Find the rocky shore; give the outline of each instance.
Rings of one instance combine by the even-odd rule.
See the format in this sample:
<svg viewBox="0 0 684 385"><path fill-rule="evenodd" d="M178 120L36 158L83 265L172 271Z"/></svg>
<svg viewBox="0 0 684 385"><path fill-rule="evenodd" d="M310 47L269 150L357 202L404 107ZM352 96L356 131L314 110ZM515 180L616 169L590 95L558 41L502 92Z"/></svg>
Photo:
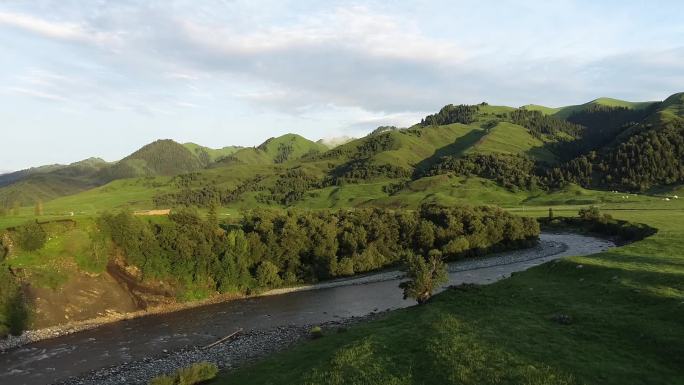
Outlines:
<svg viewBox="0 0 684 385"><path fill-rule="evenodd" d="M147 384L151 378L172 372L179 368L186 367L194 363L204 361L215 363L219 368L229 370L255 361L273 353L283 350L300 342L311 338L310 331L315 326L320 326L324 334L344 331L350 325L378 317L382 313L377 313L364 317L351 318L317 325L299 326L295 325L283 326L267 330L256 330L238 333L236 336L209 348L197 346L188 347L174 351L161 352L155 356L110 367L103 368L55 383L57 385L94 385Z"/></svg>

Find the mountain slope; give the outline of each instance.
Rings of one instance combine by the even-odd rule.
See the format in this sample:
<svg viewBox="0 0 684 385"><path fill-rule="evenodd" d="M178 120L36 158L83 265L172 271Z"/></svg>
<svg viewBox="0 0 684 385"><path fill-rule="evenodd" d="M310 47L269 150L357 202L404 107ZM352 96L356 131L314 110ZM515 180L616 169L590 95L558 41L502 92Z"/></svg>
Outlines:
<svg viewBox="0 0 684 385"><path fill-rule="evenodd" d="M145 146L106 169L98 177L103 181L112 181L110 180L147 176L171 176L179 174L197 171L203 168L202 162L192 152L182 145L170 140L159 140Z"/></svg>
<svg viewBox="0 0 684 385"><path fill-rule="evenodd" d="M616 188L624 188L643 191L658 186L677 184L684 182L684 92L670 96L663 102L650 106L646 111L650 112L638 122L634 122L626 127L622 132L617 133L609 143L593 152L586 153L570 161L559 170L553 170L562 181L568 179L586 186Z"/></svg>
<svg viewBox="0 0 684 385"><path fill-rule="evenodd" d="M17 204L24 205L30 205L40 200L44 201L53 199L59 196L68 195L94 187L98 184L95 180L98 173L108 167L108 163L98 158L90 158L64 166L48 166L35 169L30 169L24 174L0 188L0 207L11 207Z"/></svg>
<svg viewBox="0 0 684 385"><path fill-rule="evenodd" d="M257 147L243 148L228 156L223 159L219 163L229 164L233 163L252 164L277 164L302 158L303 156L315 154L323 152L329 149L324 144L311 141L297 134L286 134L279 137L270 138Z"/></svg>
<svg viewBox="0 0 684 385"><path fill-rule="evenodd" d="M130 184L131 196L144 197L135 207L155 202L166 207L178 204L204 204L212 199L219 199L223 204L247 207L256 204L290 205L310 194L332 194L331 187L352 184L373 185L372 194L391 194L410 182L429 176L435 184L447 179L431 177L442 174L489 179L507 189L557 188L573 182L587 188L640 190L682 182L681 122L684 109L684 94L675 94L661 102L634 103L601 97L585 104L552 110L530 105L519 108L482 104L470 106L448 105L409 128L401 129L383 127L366 136L330 149L293 133L270 139L256 147L244 148L229 147L214 150L191 143L183 145L167 140L154 142L112 165L95 162L49 170L32 170L34 181L0 189L5 205L20 196L22 204L81 191L118 179L189 174L193 175ZM124 182L112 190L104 186L96 194L125 194L130 185ZM77 200L69 200L69 208L77 205ZM182 189L183 195L173 193Z"/></svg>
<svg viewBox="0 0 684 385"><path fill-rule="evenodd" d="M67 166L54 163L53 165L49 165L34 167L27 169L6 173L0 175L0 187L3 187L32 175L43 173L47 173Z"/></svg>
<svg viewBox="0 0 684 385"><path fill-rule="evenodd" d="M568 119L572 114L589 109L595 106L614 107L621 107L636 110L640 110L645 109L657 102L650 101L648 102L631 102L612 98L602 97L580 105L575 105L560 107L557 112L554 113L553 116L560 119Z"/></svg>
<svg viewBox="0 0 684 385"><path fill-rule="evenodd" d="M188 142L190 143L184 143L183 146L192 152L200 161L205 167L213 163L233 154L243 148L239 146L227 146L219 149L215 149L207 147L202 146L194 143Z"/></svg>

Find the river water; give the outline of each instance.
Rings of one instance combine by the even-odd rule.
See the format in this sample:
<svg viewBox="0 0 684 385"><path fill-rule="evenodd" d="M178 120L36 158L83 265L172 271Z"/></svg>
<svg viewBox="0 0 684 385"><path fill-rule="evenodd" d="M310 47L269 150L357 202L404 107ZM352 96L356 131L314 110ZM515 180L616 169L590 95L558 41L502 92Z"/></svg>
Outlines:
<svg viewBox="0 0 684 385"><path fill-rule="evenodd" d="M372 312L415 305L415 301L403 300L395 273L382 273L378 275L323 285L315 290L305 290L276 295L251 298L198 307L167 314L155 315L104 325L90 330L30 344L0 354L0 385L45 385L93 370L159 354L163 350L172 350L189 346L205 345L240 328L246 330L262 330L285 325L305 325L367 315ZM521 271L548 261L566 256L594 254L614 246L611 242L597 238L573 234L548 234L544 233L538 247L522 251L506 253L475 261L467 261L450 265L449 284L471 283L486 284L509 276L511 272Z"/></svg>

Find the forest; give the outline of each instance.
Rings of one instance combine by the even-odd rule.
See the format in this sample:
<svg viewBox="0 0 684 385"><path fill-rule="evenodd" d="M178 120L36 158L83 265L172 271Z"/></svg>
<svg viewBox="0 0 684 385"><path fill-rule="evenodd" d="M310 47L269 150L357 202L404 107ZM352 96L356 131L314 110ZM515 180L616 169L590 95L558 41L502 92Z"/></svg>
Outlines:
<svg viewBox="0 0 684 385"><path fill-rule="evenodd" d="M180 296L201 296L216 292L232 292L247 293L285 285L315 282L400 265L407 255L427 256L436 252L447 260L478 256L488 252L525 247L537 241L540 227L535 219L514 216L498 208L486 207L444 207L426 205L415 211L394 211L376 208L333 211L312 211L256 209L246 212L237 223L219 223L214 212L210 211L207 220L190 210L173 211L167 222L153 223L126 212L104 214L98 219L99 227L125 254L127 263L137 266L142 273L142 279L165 279L177 283Z"/></svg>
<svg viewBox="0 0 684 385"><path fill-rule="evenodd" d="M534 161L518 155L490 154L473 154L462 157L447 156L440 158L441 159L422 174L422 176L431 176L440 174L451 173L463 176L479 176L485 178L494 180L502 186L512 190L523 189L531 190L540 186L540 179L536 174L537 166Z"/></svg>
<svg viewBox="0 0 684 385"><path fill-rule="evenodd" d="M509 120L513 123L527 128L535 138L542 139L545 135L557 141L569 141L581 137L584 131L584 127L580 125L558 119L552 116L545 115L538 111L531 111L523 109L517 109L508 113Z"/></svg>
<svg viewBox="0 0 684 385"><path fill-rule="evenodd" d="M468 124L473 122L479 109L478 105L456 105L450 104L443 107L438 113L427 116L421 120L420 124L421 126L440 125L446 125L455 123Z"/></svg>
<svg viewBox="0 0 684 385"><path fill-rule="evenodd" d="M549 185L556 186L561 186L569 182L577 183L586 187L608 187L625 188L637 191L643 191L658 185L667 185L684 181L684 166L681 162L684 158L684 121L678 120L665 123L657 130L646 127L636 127L641 130L636 132L626 140L615 146L603 151L591 151L549 171L545 177Z"/></svg>

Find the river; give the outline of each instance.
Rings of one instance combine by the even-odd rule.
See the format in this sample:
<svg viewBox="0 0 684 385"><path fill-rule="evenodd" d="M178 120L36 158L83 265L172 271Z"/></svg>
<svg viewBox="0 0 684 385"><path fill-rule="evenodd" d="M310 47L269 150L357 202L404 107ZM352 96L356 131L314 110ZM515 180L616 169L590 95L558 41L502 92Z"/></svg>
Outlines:
<svg viewBox="0 0 684 385"><path fill-rule="evenodd" d="M141 359L188 346L206 345L239 328L246 330L263 330L284 325L306 325L366 315L378 311L395 309L414 305L415 301L403 300L396 272L386 272L355 279L327 283L287 293L238 300L198 307L167 314L154 315L108 324L86 331L29 344L0 354L0 383L10 385L41 385L48 384L104 367ZM476 260L457 262L449 266L449 284L472 283L487 284L509 276L513 272L522 271L545 262L567 256L593 254L615 246L610 241L576 234L557 234L543 233L539 247L502 254Z"/></svg>

